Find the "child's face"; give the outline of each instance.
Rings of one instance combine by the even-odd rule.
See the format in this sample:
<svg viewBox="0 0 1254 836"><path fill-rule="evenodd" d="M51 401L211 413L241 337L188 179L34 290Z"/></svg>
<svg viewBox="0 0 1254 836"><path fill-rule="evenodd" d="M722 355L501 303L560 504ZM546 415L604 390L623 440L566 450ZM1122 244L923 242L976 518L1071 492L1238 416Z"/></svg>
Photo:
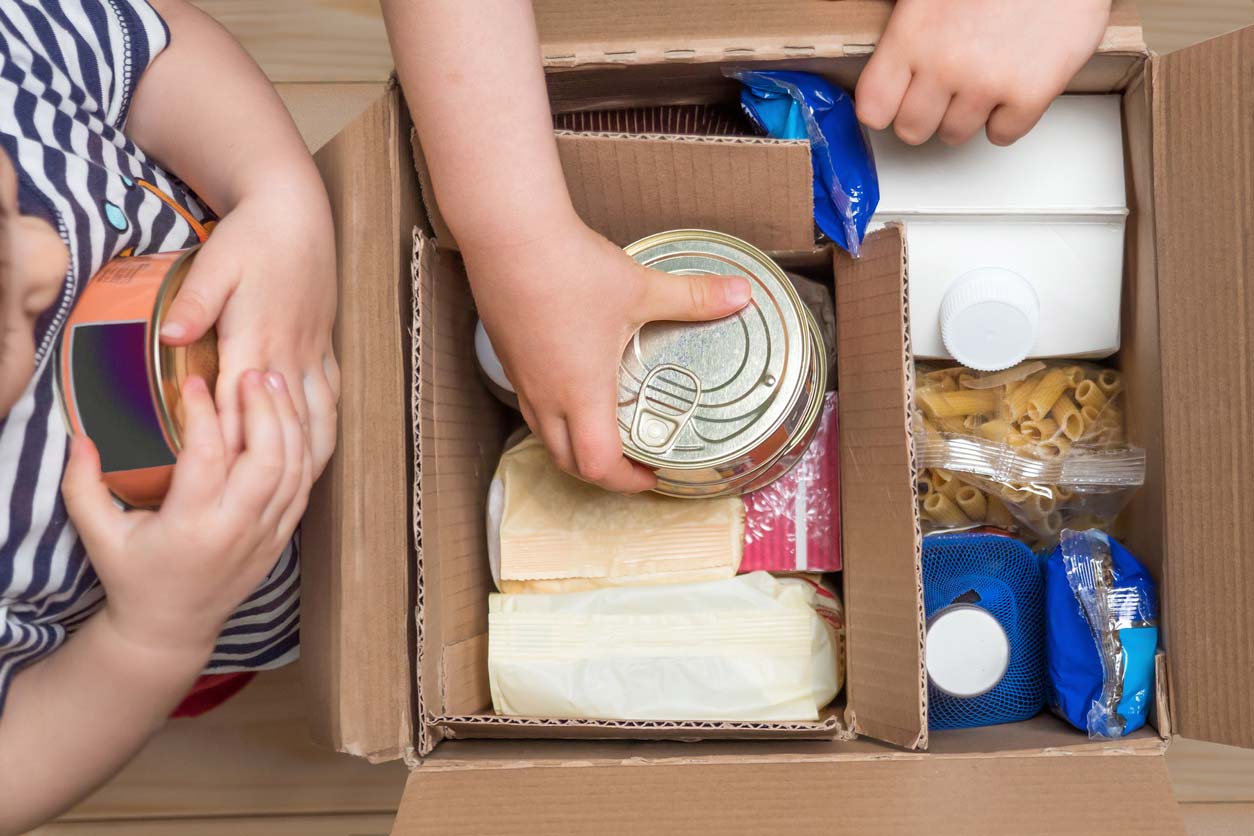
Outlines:
<svg viewBox="0 0 1254 836"><path fill-rule="evenodd" d="M0 415L6 415L20 397L34 371L34 328L37 317L57 300L68 265L68 252L58 233L41 218L19 215L16 203L16 175L6 155L0 151Z"/></svg>

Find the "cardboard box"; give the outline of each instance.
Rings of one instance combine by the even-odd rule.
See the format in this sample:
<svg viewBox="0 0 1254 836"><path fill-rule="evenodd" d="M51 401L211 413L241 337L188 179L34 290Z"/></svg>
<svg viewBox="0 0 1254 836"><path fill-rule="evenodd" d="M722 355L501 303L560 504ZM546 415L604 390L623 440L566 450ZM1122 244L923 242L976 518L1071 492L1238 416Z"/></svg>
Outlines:
<svg viewBox="0 0 1254 836"><path fill-rule="evenodd" d="M316 737L328 745L374 760L404 758L413 768L394 833L814 832L831 833L1183 833L1162 755L1172 734L1254 747L1254 559L1249 559L1254 502L1249 349L1254 342L1254 295L1248 294L1254 190L1254 28L1160 58L1149 56L1125 4L1118 3L1101 49L1074 81L1072 92L1122 92L1129 194L1123 350L1117 359L1129 379L1131 434L1151 452L1149 478L1129 511L1130 545L1159 579L1164 612L1156 726L1118 741L1094 742L1049 716L1013 725L928 735L918 526L910 420L912 385L904 246L896 228L876 234L857 263L811 245L808 157L793 144L762 141L562 136L567 179L584 218L620 244L644 232L691 224L726 229L810 268L834 259L839 324L844 574L849 662L846 691L820 724L616 723L494 717L486 685L486 598L491 586L483 541L485 492L507 424L505 414L477 380L471 346L474 312L459 258L437 212L423 213L403 98L394 87L317 155L336 213L341 283L337 344L344 372L339 451L319 487L306 524L302 649ZM727 99L736 89L720 75L724 64L810 69L852 86L892 6L885 2L784 0L768 3L549 0L537 3L553 106L557 110Z"/></svg>

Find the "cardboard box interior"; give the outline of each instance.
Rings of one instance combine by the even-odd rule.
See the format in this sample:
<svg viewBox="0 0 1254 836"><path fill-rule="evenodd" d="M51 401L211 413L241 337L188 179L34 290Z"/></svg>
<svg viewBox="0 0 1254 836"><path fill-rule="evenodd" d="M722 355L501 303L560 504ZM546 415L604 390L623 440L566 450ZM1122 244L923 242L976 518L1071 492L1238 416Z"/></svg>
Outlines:
<svg viewBox="0 0 1254 836"><path fill-rule="evenodd" d="M954 808L956 796L1020 787L997 808L1053 810L1059 832L1086 832L1101 804L1079 800L1098 781L1118 780L1143 804L1110 832L1180 832L1161 757L1164 741L1148 729L1116 742L1094 742L1047 715L1022 724L927 735L919 540L910 431L912 368L908 335L906 246L896 228L875 235L859 262L813 245L808 156L797 143L728 139L559 135L563 163L578 209L591 225L621 245L646 232L687 225L729 230L816 272L833 263L838 312L844 583L849 659L846 690L819 724L635 723L506 718L492 715L486 680L486 604L491 585L483 543L483 498L510 419L479 382L470 345L475 312L453 239L431 204L423 221L403 99L394 88L318 155L337 214L342 283L338 346L345 369L340 453L320 487L306 535L305 656L318 736L330 745L377 760L404 756L416 767L396 830L445 822L449 832L485 832L520 799L573 790L572 780L602 800L682 792L688 777L706 787L715 766L729 796L700 805L705 820L737 829L735 787L769 786L794 798L827 786L861 787L857 803L884 833L895 818ZM1119 6L1102 50L1076 79L1072 92L1122 92L1130 208L1126 253L1123 348L1114 361L1128 375L1131 434L1151 453L1149 478L1128 511L1129 546L1154 571L1164 602L1158 731L1253 747L1254 570L1242 562L1254 493L1240 474L1254 472L1254 447L1248 445L1251 315L1243 280L1250 273L1251 131L1254 31L1244 32L1150 61ZM715 32L675 54L664 44L685 42L676 32L710 31L694 7L634 30L637 14L597 22L556 1L539 5L554 111L729 99L736 87L721 76L722 65L787 66L815 71L852 86L887 11L883 3L797 3L792 32L844 33L805 47L766 48L771 43L807 43L767 29L775 17L759 9L738 16L731 34ZM1064 767L1040 756L1057 754L1118 756L1118 779L1096 759L1073 759ZM886 815L885 786L928 782ZM475 774L510 769L509 791L490 790ZM627 738L618 742L465 740L475 738ZM565 774L555 790L543 766L592 766ZM1031 795L1045 785L1075 802L1060 806ZM614 45L585 36L614 30ZM802 804L819 817L828 801ZM727 738L824 738L720 741Z"/></svg>

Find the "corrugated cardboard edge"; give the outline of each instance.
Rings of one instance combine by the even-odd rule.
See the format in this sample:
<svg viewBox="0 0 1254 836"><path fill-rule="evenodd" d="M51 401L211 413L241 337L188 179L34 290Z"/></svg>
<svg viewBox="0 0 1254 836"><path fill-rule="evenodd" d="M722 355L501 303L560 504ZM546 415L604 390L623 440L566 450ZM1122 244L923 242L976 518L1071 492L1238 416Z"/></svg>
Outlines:
<svg viewBox="0 0 1254 836"><path fill-rule="evenodd" d="M412 522L414 535L415 587L415 601L413 611L415 626L416 653L413 673L414 677L417 724L417 756L424 757L432 751L442 737L440 730L431 726L427 719L428 714L422 673L424 656L427 651L424 639L425 607L423 576L422 505L422 438L420 426L422 386L420 368L422 305L420 279L423 269L429 270L432 244L420 228L413 229L413 249L410 272L412 293L411 348L411 408L413 454L412 507Z"/></svg>
<svg viewBox="0 0 1254 836"><path fill-rule="evenodd" d="M913 359L909 335L908 268L903 228L894 224L865 238L861 258L853 259L841 251L835 252L842 445L841 465L844 575L846 591L848 668L846 725L854 732L910 748L927 747L927 695L923 656L922 533L918 516L917 463L912 443ZM858 521L868 514L880 519L872 538ZM913 671L910 696L897 699L897 692L906 693L906 667ZM892 546L869 543L882 536L891 538ZM876 594L892 613L876 607ZM909 630L900 623L907 618L914 622ZM909 530L904 529L904 515L909 515ZM882 698L892 694L891 705Z"/></svg>

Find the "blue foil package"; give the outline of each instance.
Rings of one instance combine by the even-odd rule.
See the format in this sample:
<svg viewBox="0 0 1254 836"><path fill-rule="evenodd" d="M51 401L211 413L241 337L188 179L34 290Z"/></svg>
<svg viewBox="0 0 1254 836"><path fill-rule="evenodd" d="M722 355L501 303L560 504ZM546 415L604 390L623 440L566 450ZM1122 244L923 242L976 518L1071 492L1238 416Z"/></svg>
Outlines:
<svg viewBox="0 0 1254 836"><path fill-rule="evenodd" d="M1158 637L1158 617L1155 583L1143 565L1117 542L1102 532L1063 530L1059 545L1045 560L1047 660L1051 686L1050 703L1053 711L1093 738L1118 738L1143 726L1154 697L1154 676Z"/></svg>
<svg viewBox="0 0 1254 836"><path fill-rule="evenodd" d="M879 188L872 153L857 119L852 98L843 90L814 74L789 71L730 71L728 75L742 82L741 105L747 116L770 137L780 139L806 139L810 143L814 182L814 211L816 223L823 233L856 257L879 200Z"/></svg>

